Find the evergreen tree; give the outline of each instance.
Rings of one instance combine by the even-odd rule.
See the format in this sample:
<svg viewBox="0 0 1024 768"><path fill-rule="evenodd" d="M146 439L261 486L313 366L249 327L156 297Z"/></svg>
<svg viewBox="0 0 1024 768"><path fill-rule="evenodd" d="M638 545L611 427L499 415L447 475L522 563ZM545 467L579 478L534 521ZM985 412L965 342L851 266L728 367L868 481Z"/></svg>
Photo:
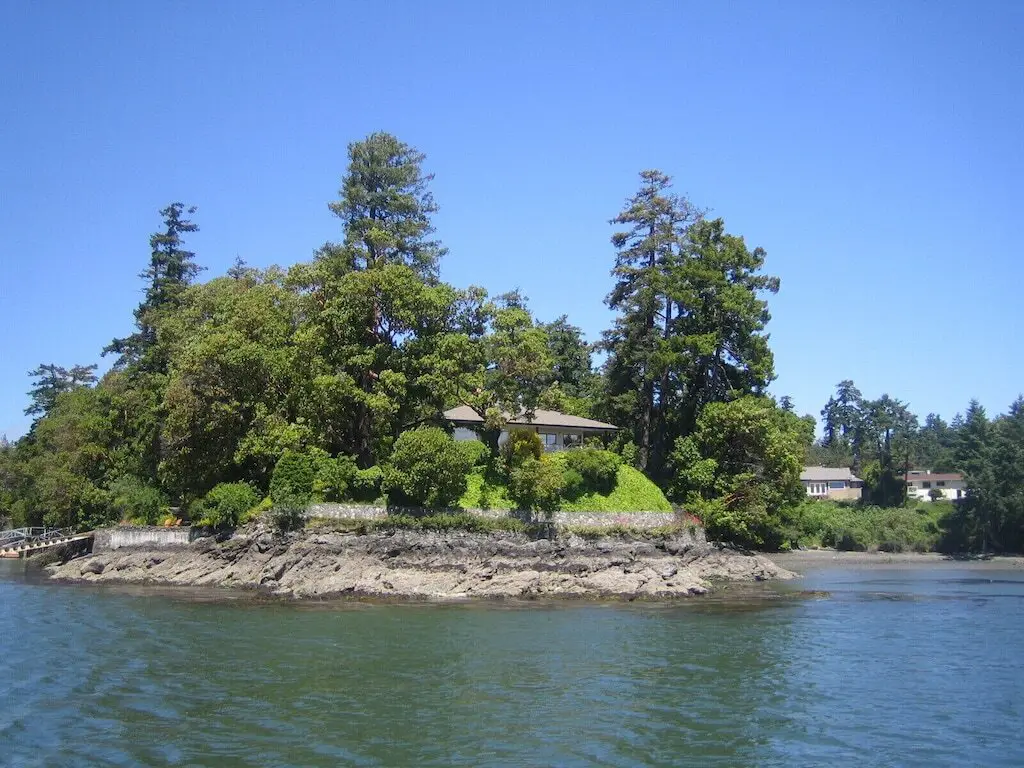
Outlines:
<svg viewBox="0 0 1024 768"><path fill-rule="evenodd" d="M426 156L388 133L373 133L364 140L348 145L349 167L343 178L338 200L329 204L330 210L342 220L345 236L342 245L328 245L322 255L329 261L340 262L341 269L368 269L389 264L400 264L409 267L425 280L436 280L440 260L447 251L437 240L429 239L434 231L431 217L438 209L428 188L433 175L423 173L422 164Z"/></svg>
<svg viewBox="0 0 1024 768"><path fill-rule="evenodd" d="M35 378L36 382L28 393L32 401L23 413L27 415L45 415L50 412L56 403L59 395L83 386L89 386L95 383L97 379L95 373L97 365L75 365L70 370L53 364L40 364L37 368L29 372L29 376Z"/></svg>
<svg viewBox="0 0 1024 768"><path fill-rule="evenodd" d="M176 202L159 211L164 221L164 231L155 233L150 238L151 257L148 267L138 276L146 282L145 299L134 312L137 330L129 337L114 340L103 350L103 354L115 353L119 356L114 368L136 367L147 372L166 373L169 351L158 346L157 329L161 319L180 305L184 291L203 268L195 263L195 253L184 249L182 235L198 231L198 226L183 216L195 214L196 207L186 208L181 202Z"/></svg>
<svg viewBox="0 0 1024 768"><path fill-rule="evenodd" d="M683 258L687 232L702 215L686 198L671 193L671 178L657 170L641 171L641 187L611 224L626 226L611 237L617 253L612 275L617 282L605 302L618 314L614 328L605 334L603 345L611 354L607 368L608 394L620 422L635 424L634 439L638 449L638 467L647 469L656 455L656 461L664 459L666 433L664 422L668 405L670 382L669 357L678 287L675 273Z"/></svg>

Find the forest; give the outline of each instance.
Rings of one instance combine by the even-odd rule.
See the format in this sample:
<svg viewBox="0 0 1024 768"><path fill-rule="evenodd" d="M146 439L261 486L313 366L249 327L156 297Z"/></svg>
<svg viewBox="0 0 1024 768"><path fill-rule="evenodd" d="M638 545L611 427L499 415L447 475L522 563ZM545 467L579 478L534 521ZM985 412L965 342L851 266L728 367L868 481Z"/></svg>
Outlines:
<svg viewBox="0 0 1024 768"><path fill-rule="evenodd" d="M588 494L609 493L626 472L644 476L672 503L701 519L716 539L767 549L800 545L810 519L851 513L810 507L798 477L804 464L853 467L866 484L861 521L880 508L926 517L939 531L931 545L955 551L1024 551L1024 399L991 420L976 401L948 424L932 413L921 424L905 403L886 395L866 400L850 380L841 382L821 412L821 436L815 440L815 417L795 414L790 399L767 394L776 373L768 336L769 297L780 289L779 278L763 273L767 254L673 189L672 178L656 170L641 171L637 188L614 219L609 253L611 326L590 343L568 317L536 318L520 290L493 295L478 286L456 287L439 279L445 249L431 222L437 210L422 152L383 132L352 143L337 199L327 205L340 224L339 239L321 245L311 260L257 270L240 260L225 274L201 282L202 265L187 240L198 228L195 208L175 201L162 210L141 275L145 294L124 334L100 351L113 363L100 378L97 364L41 364L30 373L33 423L23 438L0 444L0 516L7 524L89 528L121 521L156 523L175 516L230 526L257 512L319 500L377 500L443 509L463 507L470 490L482 498L489 484L519 507L570 509ZM614 439L550 457L523 433L498 450L497 437L512 415L540 408L596 418L622 427ZM908 507L903 476L911 467L964 472L969 486L965 500L937 516ZM468 405L482 418L481 443L457 444L442 413L455 405Z"/></svg>

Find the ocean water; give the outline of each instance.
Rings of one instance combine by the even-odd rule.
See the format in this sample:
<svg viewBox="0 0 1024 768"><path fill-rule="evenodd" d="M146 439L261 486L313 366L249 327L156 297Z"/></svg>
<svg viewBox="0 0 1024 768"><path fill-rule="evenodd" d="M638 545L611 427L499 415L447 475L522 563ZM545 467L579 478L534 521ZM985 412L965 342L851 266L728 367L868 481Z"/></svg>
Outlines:
<svg viewBox="0 0 1024 768"><path fill-rule="evenodd" d="M732 590L723 597L670 603L502 602L435 605L355 602L300 604L259 601L224 592L62 586L43 582L21 563L7 560L0 572L0 765L23 766L429 766L1019 766L1024 765L1024 573L968 570L953 564L927 568L819 569L796 582Z"/></svg>

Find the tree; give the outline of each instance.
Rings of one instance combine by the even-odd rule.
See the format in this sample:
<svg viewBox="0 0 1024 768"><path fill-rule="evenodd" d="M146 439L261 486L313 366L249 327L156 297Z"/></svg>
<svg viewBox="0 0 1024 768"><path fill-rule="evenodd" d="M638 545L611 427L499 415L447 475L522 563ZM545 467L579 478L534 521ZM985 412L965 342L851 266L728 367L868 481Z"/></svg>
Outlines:
<svg viewBox="0 0 1024 768"><path fill-rule="evenodd" d="M682 259L688 230L703 215L687 199L671 192L672 179L658 170L641 171L641 188L610 223L626 227L612 235L611 241L617 252L612 274L616 282L605 303L618 314L613 329L605 333L603 345L610 355L606 373L612 408L624 423L634 424L639 466L643 469L661 460L666 437L664 426L670 380L669 350L677 298L672 278Z"/></svg>
<svg viewBox="0 0 1024 768"><path fill-rule="evenodd" d="M862 417L863 398L859 389L857 389L852 380L844 380L837 384L835 396L830 398L822 410L824 436L822 442L824 446L831 447L838 445L852 449Z"/></svg>
<svg viewBox="0 0 1024 768"><path fill-rule="evenodd" d="M710 404L702 411L693 435L677 438L671 458L676 477L671 496L696 511L704 511L710 534L746 546L774 548L781 543L781 524L783 511L803 499L804 493L800 478L804 450L809 438L804 420L780 409L767 397L747 396L732 401Z"/></svg>
<svg viewBox="0 0 1024 768"><path fill-rule="evenodd" d="M458 324L463 332L450 334L444 339L433 384L437 390L449 392L448 401L469 406L483 421L479 429L481 438L496 457L498 450L498 440L510 417L532 417L550 379L553 363L545 330L533 321L523 296L516 291L487 302L480 292L463 308L462 319Z"/></svg>
<svg viewBox="0 0 1024 768"><path fill-rule="evenodd" d="M554 321L540 326L546 334L548 349L552 362L551 384L555 384L569 398L587 398L592 394L594 375L592 364L591 347L584 341L581 329L569 322L565 314Z"/></svg>
<svg viewBox="0 0 1024 768"><path fill-rule="evenodd" d="M349 165L341 186L339 200L329 203L330 210L343 221L345 236L341 246L329 247L325 254L330 259L341 260L344 272L350 269L370 269L390 264L406 265L426 280L436 280L440 258L447 252L438 241L429 238L434 231L430 216L439 210L428 188L434 176L421 171L425 155L389 134L378 132L348 146Z"/></svg>
<svg viewBox="0 0 1024 768"><path fill-rule="evenodd" d="M149 266L138 276L146 281L145 299L134 312L137 331L128 337L114 340L103 350L103 354L115 353L119 356L114 368L136 366L148 372L162 373L166 371L169 353L158 344L158 329L162 317L179 306L185 290L203 268L195 263L195 253L184 249L182 235L198 232L199 227L185 216L194 214L197 209L175 202L160 211L165 231L154 233L150 238L151 253Z"/></svg>
<svg viewBox="0 0 1024 768"><path fill-rule="evenodd" d="M962 503L960 512L964 517L968 545L986 551L994 544L994 515L997 492L996 476L994 471L992 426L983 407L976 399L972 399L964 416L962 426L959 430L955 456L957 466L964 474L967 487L966 497Z"/></svg>
<svg viewBox="0 0 1024 768"><path fill-rule="evenodd" d="M23 413L27 415L47 415L55 405L58 397L62 394L84 386L90 386L96 382L96 364L85 366L76 364L70 370L53 364L40 364L37 368L29 372L28 376L38 379L28 393L32 401Z"/></svg>

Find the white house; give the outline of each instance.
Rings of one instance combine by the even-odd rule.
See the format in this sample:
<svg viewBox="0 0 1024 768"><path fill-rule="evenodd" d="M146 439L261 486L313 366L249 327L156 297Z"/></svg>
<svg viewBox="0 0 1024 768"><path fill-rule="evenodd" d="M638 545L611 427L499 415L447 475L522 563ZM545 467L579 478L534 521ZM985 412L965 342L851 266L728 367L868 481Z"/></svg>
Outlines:
<svg viewBox="0 0 1024 768"><path fill-rule="evenodd" d="M961 499L966 495L966 484L961 473L933 473L928 470L912 470L906 475L907 492L908 498L920 501L929 501L933 500L931 492L935 490L939 491L943 499L954 501Z"/></svg>
<svg viewBox="0 0 1024 768"><path fill-rule="evenodd" d="M536 409L532 418L527 418L526 414L508 418L509 428L523 428L538 432L544 445L544 450L549 452L558 451L580 445L585 437L610 435L619 430L616 426L595 420L542 409ZM463 405L445 411L443 416L455 425L454 436L456 440L468 440L479 439L474 429L483 423L483 419L470 407ZM504 443L509 434L505 429L499 438L499 444Z"/></svg>
<svg viewBox="0 0 1024 768"><path fill-rule="evenodd" d="M849 468L835 468L815 466L816 467L805 467L801 473L800 479L808 496L816 498L840 500L856 500L861 497L863 486L863 481L852 474Z"/></svg>

